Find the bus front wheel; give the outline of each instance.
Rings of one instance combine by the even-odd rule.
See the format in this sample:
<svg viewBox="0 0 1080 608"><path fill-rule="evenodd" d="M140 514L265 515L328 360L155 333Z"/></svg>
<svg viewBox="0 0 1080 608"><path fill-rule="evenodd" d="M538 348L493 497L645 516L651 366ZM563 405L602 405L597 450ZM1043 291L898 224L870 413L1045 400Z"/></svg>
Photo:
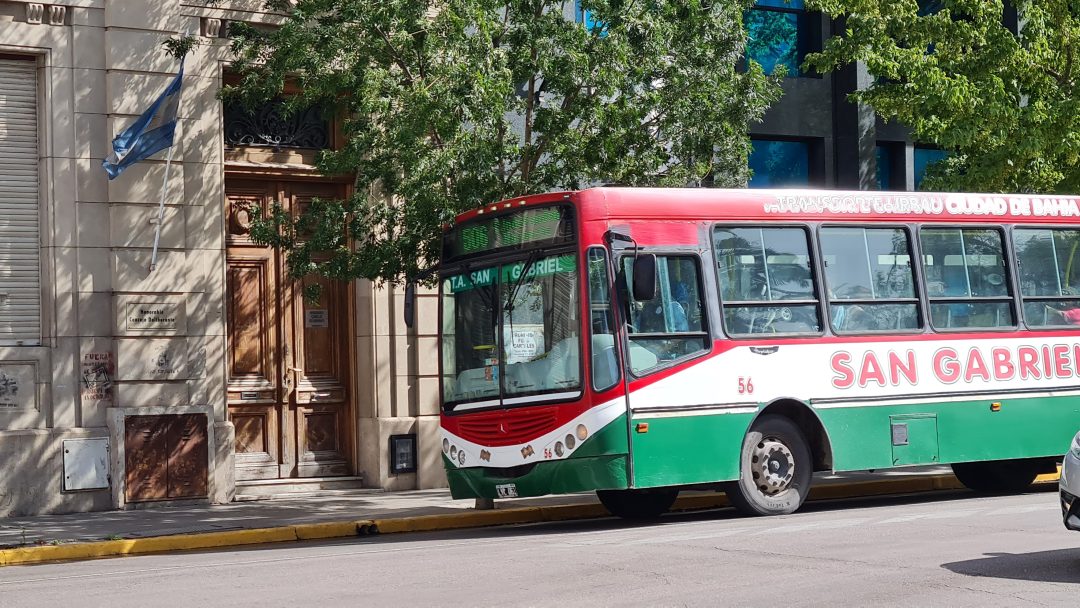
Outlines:
<svg viewBox="0 0 1080 608"><path fill-rule="evenodd" d="M1026 490L1034 481L1041 469L1041 462L1037 460L1011 460L959 463L955 463L951 465L955 475L963 485L972 490L985 493L1017 493Z"/></svg>
<svg viewBox="0 0 1080 608"><path fill-rule="evenodd" d="M740 478L725 485L725 491L732 505L745 515L776 515L792 513L800 507L807 496L812 476L812 457L807 442L798 426L790 418L774 415L765 415L755 421L744 438L740 459Z"/></svg>
<svg viewBox="0 0 1080 608"><path fill-rule="evenodd" d="M648 519L654 519L667 512L674 502L678 494L678 490L663 488L653 489L597 490L597 495L600 501L611 514L621 518L641 520Z"/></svg>

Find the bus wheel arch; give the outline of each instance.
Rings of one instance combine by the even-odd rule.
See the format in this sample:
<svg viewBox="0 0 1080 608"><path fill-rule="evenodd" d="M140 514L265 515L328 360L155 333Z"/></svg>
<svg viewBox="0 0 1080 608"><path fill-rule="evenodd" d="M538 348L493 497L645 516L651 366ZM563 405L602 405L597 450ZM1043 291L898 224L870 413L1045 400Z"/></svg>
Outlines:
<svg viewBox="0 0 1080 608"><path fill-rule="evenodd" d="M799 400L791 398L782 398L773 401L759 411L755 417L755 421L765 415L779 415L788 418L798 426L809 445L813 461L813 471L832 471L834 463L831 440L825 427L815 410L805 403Z"/></svg>

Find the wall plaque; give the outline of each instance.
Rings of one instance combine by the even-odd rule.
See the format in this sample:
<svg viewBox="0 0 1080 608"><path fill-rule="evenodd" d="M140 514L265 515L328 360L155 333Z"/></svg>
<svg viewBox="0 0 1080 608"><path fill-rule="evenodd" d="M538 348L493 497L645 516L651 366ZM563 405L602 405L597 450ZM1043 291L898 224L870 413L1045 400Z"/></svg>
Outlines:
<svg viewBox="0 0 1080 608"><path fill-rule="evenodd" d="M32 364L6 364L0 364L0 411L11 409L36 409L36 402L35 368Z"/></svg>
<svg viewBox="0 0 1080 608"><path fill-rule="evenodd" d="M127 330L176 330L179 311L179 304L175 302L154 302L150 303L128 303L127 320Z"/></svg>
<svg viewBox="0 0 1080 608"><path fill-rule="evenodd" d="M306 311L305 312L305 328L328 328L328 313L327 309L311 309Z"/></svg>

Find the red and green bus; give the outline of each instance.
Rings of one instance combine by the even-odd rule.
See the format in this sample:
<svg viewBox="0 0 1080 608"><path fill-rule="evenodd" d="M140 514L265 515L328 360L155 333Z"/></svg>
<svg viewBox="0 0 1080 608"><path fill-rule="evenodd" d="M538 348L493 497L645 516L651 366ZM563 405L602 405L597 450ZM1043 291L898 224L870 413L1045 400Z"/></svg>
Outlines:
<svg viewBox="0 0 1080 608"><path fill-rule="evenodd" d="M949 463L964 485L983 491L1017 491L1053 468L1080 425L1080 198L1047 196L774 190L600 188L515 198L462 214L445 232L439 271L442 453L453 497L483 499L594 491L611 512L626 517L652 517L667 511L681 489L721 488L740 511L758 515L791 513L805 500L814 473Z"/></svg>

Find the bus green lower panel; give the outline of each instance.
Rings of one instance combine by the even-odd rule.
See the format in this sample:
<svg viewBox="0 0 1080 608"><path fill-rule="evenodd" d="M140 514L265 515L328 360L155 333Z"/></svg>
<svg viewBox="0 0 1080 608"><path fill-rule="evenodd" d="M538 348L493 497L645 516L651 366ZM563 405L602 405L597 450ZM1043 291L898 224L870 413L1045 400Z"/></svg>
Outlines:
<svg viewBox="0 0 1080 608"><path fill-rule="evenodd" d="M1071 438L1080 428L1080 400L1072 396L1062 396L900 405L818 408L817 412L827 431L833 450L833 469L838 470L876 469L915 464L949 463L1063 455L1068 448ZM1000 411L993 411L991 403L1000 403Z"/></svg>
<svg viewBox="0 0 1080 608"><path fill-rule="evenodd" d="M526 473L514 477L502 476L494 470L481 467L467 468L453 468L444 456L451 493L454 498L498 498L496 485L513 484L518 497L573 493L601 489L619 489L628 487L626 460L626 455L605 455L544 462L538 463Z"/></svg>
<svg viewBox="0 0 1080 608"><path fill-rule="evenodd" d="M720 481L737 479L739 471L738 456L743 437L753 417L752 413L738 414L719 414L670 417L635 418L633 425L634 486L643 488ZM642 423L648 423L647 432L636 432Z"/></svg>

